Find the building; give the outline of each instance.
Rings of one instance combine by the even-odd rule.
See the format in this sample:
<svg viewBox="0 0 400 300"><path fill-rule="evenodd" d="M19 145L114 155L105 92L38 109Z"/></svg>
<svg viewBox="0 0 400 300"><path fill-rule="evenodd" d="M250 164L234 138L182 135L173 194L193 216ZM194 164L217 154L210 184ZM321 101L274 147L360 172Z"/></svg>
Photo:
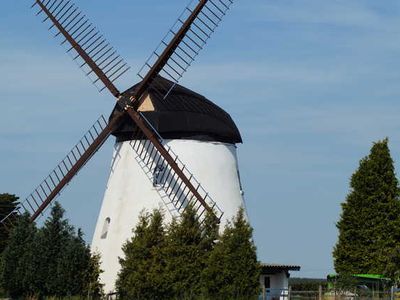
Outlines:
<svg viewBox="0 0 400 300"><path fill-rule="evenodd" d="M295 265L291 265L273 264L261 263L261 269L260 284L262 288L263 294L263 299L274 300L276 299L283 300L288 298L289 288L289 279L290 275L289 271L300 271L300 266Z"/></svg>
<svg viewBox="0 0 400 300"><path fill-rule="evenodd" d="M148 94L138 110L144 115L163 138L165 144L171 148L211 196L223 213L221 221L221 227L238 212L239 207L244 207L243 193L239 174L236 145L242 141L239 131L229 114L208 99L184 87L177 85L165 100L155 89L149 89ZM128 116L113 133L116 138L110 174L93 238L92 249L100 253L102 260L101 268L105 271L101 275L101 280L105 285L105 293L114 292L115 281L120 267L118 257L123 257L122 246L132 235L132 230L135 226L143 209L150 211L156 208L164 208L167 221L171 220L170 205L158 194L167 176L163 176L164 165L157 165L150 172L145 170L137 158L138 154L131 145L132 141L146 142L137 137L137 127ZM157 84L164 85L164 79L158 77ZM141 151L148 151L144 145ZM117 111L117 106L113 113Z"/></svg>

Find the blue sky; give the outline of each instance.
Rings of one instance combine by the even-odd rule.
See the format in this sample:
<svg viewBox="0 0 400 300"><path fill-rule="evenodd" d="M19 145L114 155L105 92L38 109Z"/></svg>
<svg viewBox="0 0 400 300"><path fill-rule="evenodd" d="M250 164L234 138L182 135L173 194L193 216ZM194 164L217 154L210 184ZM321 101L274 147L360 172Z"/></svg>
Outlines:
<svg viewBox="0 0 400 300"><path fill-rule="evenodd" d="M228 16L182 81L187 86L208 97L230 113L240 129L245 143L239 146L239 160L248 211L253 226L260 260L269 262L301 264L302 270L292 276L323 277L333 270L331 253L337 237L335 225L340 213L340 205L349 190L348 182L360 159L367 154L373 141L388 137L397 169L400 158L400 101L400 5L399 1L307 0L261 0L245 1L237 1ZM29 8L30 2L5 0L0 11L0 192L14 193L22 197L27 196L76 142L100 114L108 115L115 101L106 92L100 95L48 33ZM138 0L90 1L76 0L77 4L84 10L136 72L186 4L187 0ZM64 191L59 199L65 208L72 223L84 229L87 240L91 239L109 171L113 140L109 141ZM121 89L126 88L137 80L133 72L124 79Z"/></svg>

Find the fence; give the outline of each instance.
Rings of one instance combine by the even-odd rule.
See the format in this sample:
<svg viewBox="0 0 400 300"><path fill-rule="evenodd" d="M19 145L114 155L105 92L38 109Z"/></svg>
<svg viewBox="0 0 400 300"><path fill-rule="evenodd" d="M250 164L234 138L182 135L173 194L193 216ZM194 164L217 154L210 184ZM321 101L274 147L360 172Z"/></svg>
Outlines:
<svg viewBox="0 0 400 300"><path fill-rule="evenodd" d="M370 299L389 300L400 300L400 292L395 292L395 289L393 289L382 291L376 291L368 289L358 288L352 291L343 291L323 289L321 286L318 290L303 291L293 290L289 287L289 289L264 289L259 297L259 300L366 300Z"/></svg>

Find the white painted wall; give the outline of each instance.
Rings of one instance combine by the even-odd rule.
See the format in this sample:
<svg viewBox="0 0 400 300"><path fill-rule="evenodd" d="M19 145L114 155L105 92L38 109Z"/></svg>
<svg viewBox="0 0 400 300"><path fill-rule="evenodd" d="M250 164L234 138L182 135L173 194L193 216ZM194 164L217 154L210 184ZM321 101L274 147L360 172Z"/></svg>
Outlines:
<svg viewBox="0 0 400 300"><path fill-rule="evenodd" d="M266 290L266 295L265 299L269 300L274 299L278 299L283 300L287 299L288 289L288 277L285 271L281 271L281 272L275 274L261 275L260 278L260 283L263 288L264 286L265 281L265 277L270 277L270 288Z"/></svg>
<svg viewBox="0 0 400 300"><path fill-rule="evenodd" d="M135 160L135 153L127 141L115 145L110 174L92 242L92 249L100 253L102 260L101 266L104 271L100 277L105 286L105 293L114 291L116 278L120 267L118 258L123 255L121 248L124 242L132 236L132 230L137 222L141 211L145 209L150 211L154 208L165 207L156 189ZM235 216L239 207L244 205L238 173L236 150L236 145L216 142L207 142L191 140L167 140L166 142L179 157L196 178L208 192L224 213L221 223L221 229L225 225L227 220ZM166 218L168 222L172 218L166 210ZM107 236L103 238L105 233L108 229Z"/></svg>

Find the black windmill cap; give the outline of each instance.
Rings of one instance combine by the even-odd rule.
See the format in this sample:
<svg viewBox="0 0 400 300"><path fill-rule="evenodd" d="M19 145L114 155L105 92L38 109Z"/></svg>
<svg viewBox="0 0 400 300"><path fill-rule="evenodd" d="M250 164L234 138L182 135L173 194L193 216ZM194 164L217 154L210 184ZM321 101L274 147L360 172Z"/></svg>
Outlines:
<svg viewBox="0 0 400 300"><path fill-rule="evenodd" d="M164 139L187 139L207 141L215 141L234 144L237 143L242 143L240 132L229 114L221 108L203 96L191 90L180 85L175 85L167 97L164 100L164 96L173 84L172 82L162 77L158 76L152 85L148 90L148 96L139 109L152 125ZM117 142L132 140L137 138L137 125L127 116L124 117L120 125L112 134L117 137ZM110 118L118 111L120 111L120 107L116 104ZM138 83L126 92L131 95L138 85Z"/></svg>

